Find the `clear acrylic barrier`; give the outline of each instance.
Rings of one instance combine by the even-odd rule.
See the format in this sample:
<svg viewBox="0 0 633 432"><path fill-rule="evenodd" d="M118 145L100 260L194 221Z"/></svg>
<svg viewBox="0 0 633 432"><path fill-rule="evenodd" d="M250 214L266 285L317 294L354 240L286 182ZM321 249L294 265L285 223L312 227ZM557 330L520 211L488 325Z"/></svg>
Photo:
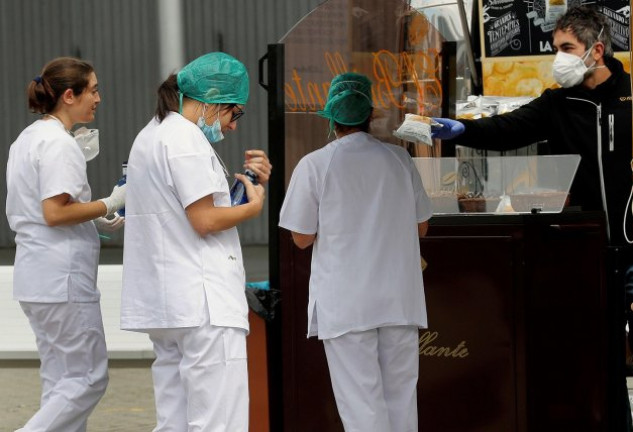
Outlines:
<svg viewBox="0 0 633 432"><path fill-rule="evenodd" d="M422 179L426 191L432 202L434 214L510 214L533 213L560 213L567 202L571 185L580 161L580 155L555 155L553 156L509 156L478 158L413 158Z"/></svg>

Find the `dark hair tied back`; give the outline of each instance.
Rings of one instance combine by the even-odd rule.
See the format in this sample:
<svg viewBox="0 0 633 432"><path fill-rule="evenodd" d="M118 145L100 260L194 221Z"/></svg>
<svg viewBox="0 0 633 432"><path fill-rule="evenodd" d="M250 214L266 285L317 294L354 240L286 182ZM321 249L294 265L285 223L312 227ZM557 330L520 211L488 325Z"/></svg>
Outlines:
<svg viewBox="0 0 633 432"><path fill-rule="evenodd" d="M45 65L40 75L36 76L29 84L27 89L28 103L29 109L33 112L43 114L49 113L53 111L57 105L59 99L66 90L71 89L75 95L80 95L89 84L90 74L94 72L93 66L82 60L70 57L61 57L53 60Z"/></svg>
<svg viewBox="0 0 633 432"><path fill-rule="evenodd" d="M158 93L157 104L155 115L161 123L169 113L171 111L178 112L180 103L179 98L177 79L177 74L171 74L160 86L157 92Z"/></svg>

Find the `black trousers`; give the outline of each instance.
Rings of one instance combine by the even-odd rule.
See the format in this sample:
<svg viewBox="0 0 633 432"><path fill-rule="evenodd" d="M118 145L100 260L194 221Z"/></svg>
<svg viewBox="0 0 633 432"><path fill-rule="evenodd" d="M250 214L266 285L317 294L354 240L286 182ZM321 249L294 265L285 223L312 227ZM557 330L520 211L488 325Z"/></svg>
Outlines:
<svg viewBox="0 0 633 432"><path fill-rule="evenodd" d="M607 311L609 324L608 345L608 355L609 367L608 382L609 430L613 432L626 431L633 432L631 413L626 378L626 362L625 351L627 342L625 328L628 318L633 331L633 315L630 306L633 301L633 247L609 247L607 259L607 280L608 284Z"/></svg>

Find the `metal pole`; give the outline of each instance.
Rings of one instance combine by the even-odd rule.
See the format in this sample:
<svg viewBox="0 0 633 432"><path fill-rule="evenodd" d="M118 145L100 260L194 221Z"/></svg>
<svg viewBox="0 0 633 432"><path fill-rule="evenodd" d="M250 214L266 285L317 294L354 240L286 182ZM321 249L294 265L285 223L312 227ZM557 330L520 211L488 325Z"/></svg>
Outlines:
<svg viewBox="0 0 633 432"><path fill-rule="evenodd" d="M478 73L476 68L473 49L471 40L471 36L468 24L467 15L465 9L463 0L457 0L458 9L463 33L464 41L466 45L466 54L468 62L471 72L472 79L474 84L478 87L480 85L480 81Z"/></svg>
<svg viewBox="0 0 633 432"><path fill-rule="evenodd" d="M280 267L280 249L279 214L285 194L285 101L284 86L285 82L284 49L284 44L269 44L267 54L259 60L259 84L268 91L268 148L270 160L275 168L268 185L269 221L269 276L271 289L280 289L281 282ZM282 358L282 307L278 305L275 314L275 318L266 324L268 371L269 399L269 411L270 431L284 432L284 406ZM281 292L282 302L284 301L283 292ZM267 65L266 74L263 70Z"/></svg>
<svg viewBox="0 0 633 432"><path fill-rule="evenodd" d="M163 80L184 66L185 62L184 27L182 0L158 0L159 47L160 69L160 75Z"/></svg>

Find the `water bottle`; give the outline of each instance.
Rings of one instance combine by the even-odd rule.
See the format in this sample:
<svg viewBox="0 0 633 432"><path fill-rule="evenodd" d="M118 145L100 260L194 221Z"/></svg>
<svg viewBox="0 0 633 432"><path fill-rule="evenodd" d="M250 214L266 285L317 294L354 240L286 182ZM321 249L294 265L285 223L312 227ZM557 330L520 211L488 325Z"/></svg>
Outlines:
<svg viewBox="0 0 633 432"><path fill-rule="evenodd" d="M122 162L122 175L120 179L118 180L117 185L120 186L126 184L127 176L127 161ZM125 217L125 207L123 207L116 212L119 216L124 217Z"/></svg>
<svg viewBox="0 0 633 432"><path fill-rule="evenodd" d="M248 200L244 184L240 181L236 180L230 189L231 205L235 206L247 203ZM255 186L257 183L257 175L253 172L247 169L244 174Z"/></svg>

